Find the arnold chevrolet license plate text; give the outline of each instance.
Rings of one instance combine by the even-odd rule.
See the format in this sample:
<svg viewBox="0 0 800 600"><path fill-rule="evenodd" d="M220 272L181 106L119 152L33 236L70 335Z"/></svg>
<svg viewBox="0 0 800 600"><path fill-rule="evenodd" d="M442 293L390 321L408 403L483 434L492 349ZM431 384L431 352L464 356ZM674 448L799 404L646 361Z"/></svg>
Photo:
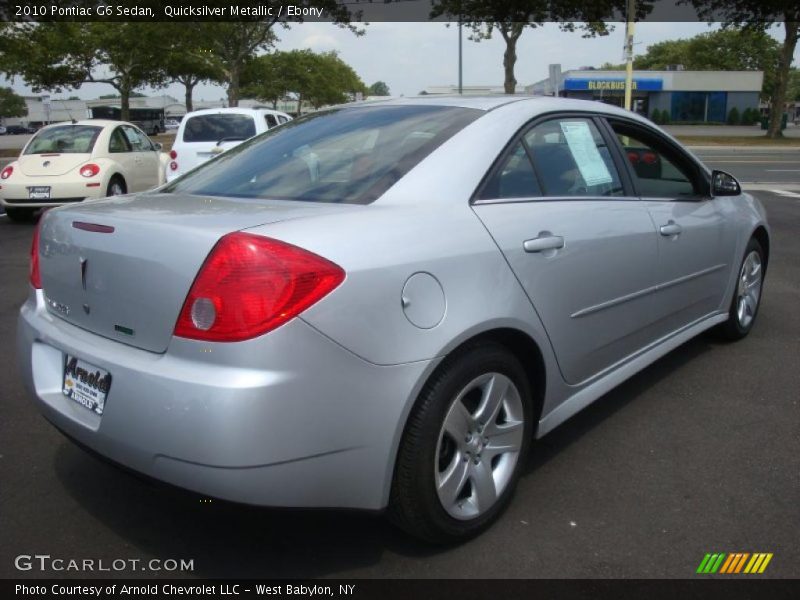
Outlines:
<svg viewBox="0 0 800 600"><path fill-rule="evenodd" d="M49 199L51 192L51 186L28 186L29 195L29 199Z"/></svg>
<svg viewBox="0 0 800 600"><path fill-rule="evenodd" d="M83 406L99 415L103 414L104 405L111 382L111 375L106 371L89 364L74 357L66 355L62 390L65 395Z"/></svg>

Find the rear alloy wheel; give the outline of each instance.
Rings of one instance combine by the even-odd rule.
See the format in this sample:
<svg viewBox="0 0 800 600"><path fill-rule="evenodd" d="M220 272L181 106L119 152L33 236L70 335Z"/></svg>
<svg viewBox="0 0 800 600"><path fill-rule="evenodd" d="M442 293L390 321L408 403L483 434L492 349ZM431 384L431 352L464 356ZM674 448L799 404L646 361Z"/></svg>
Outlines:
<svg viewBox="0 0 800 600"><path fill-rule="evenodd" d="M504 347L490 342L472 348L449 360L424 388L410 418L399 450L389 515L399 525L414 536L436 543L461 541L478 534L497 518L507 504L527 456L532 435L532 416L529 384L519 361Z"/></svg>
<svg viewBox="0 0 800 600"><path fill-rule="evenodd" d="M762 247L756 239L751 239L746 248L740 268L735 291L729 311L729 319L716 330L723 338L734 341L745 337L752 328L756 318L760 304L764 273L764 253Z"/></svg>
<svg viewBox="0 0 800 600"><path fill-rule="evenodd" d="M36 209L26 208L10 208L6 207L5 210L6 214L11 221L18 222L30 222L33 218L34 213Z"/></svg>
<svg viewBox="0 0 800 600"><path fill-rule="evenodd" d="M126 193L126 187L124 182L119 176L114 176L111 180L108 185L107 192L106 196L113 196L122 195Z"/></svg>

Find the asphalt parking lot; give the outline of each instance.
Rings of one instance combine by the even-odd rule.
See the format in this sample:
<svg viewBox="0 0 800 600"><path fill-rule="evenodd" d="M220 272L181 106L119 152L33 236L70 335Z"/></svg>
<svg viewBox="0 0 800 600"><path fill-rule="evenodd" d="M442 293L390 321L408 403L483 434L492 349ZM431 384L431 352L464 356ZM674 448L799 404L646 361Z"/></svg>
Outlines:
<svg viewBox="0 0 800 600"><path fill-rule="evenodd" d="M169 574L205 577L549 577L691 577L706 552L774 552L766 577L800 577L800 201L800 194L754 191L767 207L773 231L772 252L759 319L749 338L728 346L704 336L687 343L613 391L533 446L535 451L509 510L493 528L476 540L455 548L433 548L418 544L375 516L347 512L266 510L204 500L194 494L157 485L111 467L73 446L39 416L16 376L14 340L17 310L26 295L28 250L33 227L0 218L0 360L3 366L0 398L0 577L81 576L77 573L17 572L13 558L21 554L46 554L67 559L193 558L195 572ZM166 574L148 571L123 571L111 575L152 577Z"/></svg>

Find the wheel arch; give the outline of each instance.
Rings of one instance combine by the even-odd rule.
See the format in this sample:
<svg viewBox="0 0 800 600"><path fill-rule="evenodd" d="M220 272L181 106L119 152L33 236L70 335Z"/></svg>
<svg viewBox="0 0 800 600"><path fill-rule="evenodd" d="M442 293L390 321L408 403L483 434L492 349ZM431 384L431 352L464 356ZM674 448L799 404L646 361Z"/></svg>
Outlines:
<svg viewBox="0 0 800 600"><path fill-rule="evenodd" d="M535 440L546 396L547 382L546 376L547 372L545 359L539 343L527 332L511 326L498 326L491 329L477 332L449 347L431 369L427 371L414 388L413 395L409 402L397 429L386 474L382 505L387 506L391 493L400 445L405 434L412 414L426 385L452 360L457 358L459 354L476 345L492 342L500 344L510 351L519 361L525 372L532 393L533 411L532 435Z"/></svg>
<svg viewBox="0 0 800 600"><path fill-rule="evenodd" d="M763 225L759 225L750 236L758 241L764 251L764 273L766 273L769 261L770 249L770 241L769 234Z"/></svg>

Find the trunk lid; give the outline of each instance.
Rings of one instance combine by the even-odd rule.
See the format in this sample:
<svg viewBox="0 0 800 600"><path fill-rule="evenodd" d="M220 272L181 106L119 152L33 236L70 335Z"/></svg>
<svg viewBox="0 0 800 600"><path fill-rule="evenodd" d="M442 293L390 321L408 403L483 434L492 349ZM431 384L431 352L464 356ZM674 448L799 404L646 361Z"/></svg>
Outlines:
<svg viewBox="0 0 800 600"><path fill-rule="evenodd" d="M55 153L51 154L36 154L22 155L18 160L18 164L21 171L24 175L32 177L45 176L62 176L77 168L90 160L92 154L84 153L69 153L59 154Z"/></svg>
<svg viewBox="0 0 800 600"><path fill-rule="evenodd" d="M43 291L50 313L88 331L152 352L166 352L180 310L200 267L219 238L228 233L260 225L347 209L345 205L304 203L291 201L254 200L163 194L147 194L138 196L124 196L51 210L44 215L40 235L40 264Z"/></svg>
<svg viewBox="0 0 800 600"><path fill-rule="evenodd" d="M176 150L178 155L177 160L179 167L181 173L185 173L232 148L242 143L241 141L230 141L219 144L211 142L182 143L180 147Z"/></svg>

